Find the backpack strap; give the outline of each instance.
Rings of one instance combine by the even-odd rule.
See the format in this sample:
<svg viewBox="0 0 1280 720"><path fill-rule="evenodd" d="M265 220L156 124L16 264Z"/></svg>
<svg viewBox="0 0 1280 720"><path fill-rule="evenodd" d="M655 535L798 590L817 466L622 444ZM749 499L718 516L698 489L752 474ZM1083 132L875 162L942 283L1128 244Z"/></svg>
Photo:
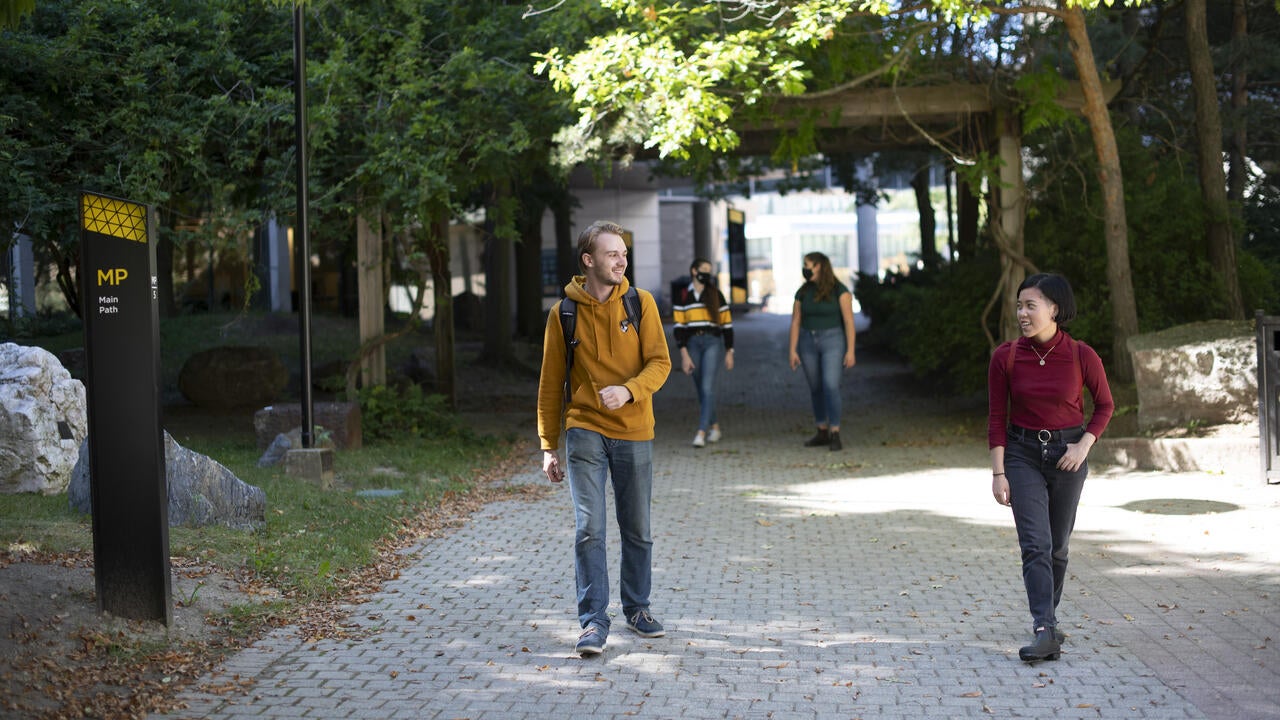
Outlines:
<svg viewBox="0 0 1280 720"><path fill-rule="evenodd" d="M640 328L641 310L641 304L638 292L635 287L629 287L628 291L624 294L623 299L624 309L629 323L638 333Z"/></svg>
<svg viewBox="0 0 1280 720"><path fill-rule="evenodd" d="M561 301L559 308L559 317L565 343L566 365L564 384L564 392L565 404L567 405L571 396L570 379L574 358L574 349L579 342L576 336L576 301L566 296Z"/></svg>

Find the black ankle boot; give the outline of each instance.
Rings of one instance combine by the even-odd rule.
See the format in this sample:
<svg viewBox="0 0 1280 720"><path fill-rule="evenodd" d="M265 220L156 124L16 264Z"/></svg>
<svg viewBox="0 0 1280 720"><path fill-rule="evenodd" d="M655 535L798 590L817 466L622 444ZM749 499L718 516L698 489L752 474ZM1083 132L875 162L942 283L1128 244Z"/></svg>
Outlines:
<svg viewBox="0 0 1280 720"><path fill-rule="evenodd" d="M1061 644L1055 635L1055 628L1038 628L1035 634L1035 640L1031 645L1022 647L1019 651L1020 659L1027 662L1032 662L1044 660L1057 660L1060 655Z"/></svg>
<svg viewBox="0 0 1280 720"><path fill-rule="evenodd" d="M838 451L842 450L842 445L839 433L839 431L829 431L829 451Z"/></svg>
<svg viewBox="0 0 1280 720"><path fill-rule="evenodd" d="M819 428L814 436L804 442L804 446L809 447L816 447L828 445L830 442L830 435L828 429L824 428Z"/></svg>

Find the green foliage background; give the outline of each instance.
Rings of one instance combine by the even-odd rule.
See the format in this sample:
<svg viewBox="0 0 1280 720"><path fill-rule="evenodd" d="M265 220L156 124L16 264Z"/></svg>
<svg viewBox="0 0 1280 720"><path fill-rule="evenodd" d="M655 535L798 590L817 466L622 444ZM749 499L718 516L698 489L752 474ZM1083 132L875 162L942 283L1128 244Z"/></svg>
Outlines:
<svg viewBox="0 0 1280 720"><path fill-rule="evenodd" d="M1141 136L1131 130L1117 133L1125 175L1133 279L1142 333L1225 316L1225 293L1210 268L1203 238L1204 209L1194 175L1185 166L1186 157L1146 146ZM994 252L989 247L981 256L935 270L916 271L907 276L889 275L883 282L861 274L854 293L874 324L867 338L906 358L918 377L942 392L968 393L985 387L990 346L983 331L982 312L995 289L1001 271ZM1091 345L1108 365L1112 362L1111 316L1099 198L1092 150L1087 136L1071 132L1068 127L1041 131L1027 138L1029 154L1037 170L1027 183L1033 196L1026 227L1026 253L1040 271L1061 273L1072 283L1079 314L1068 328L1072 336ZM1270 249L1280 246L1276 211L1280 205L1265 194L1247 209L1256 230L1238 256L1239 276L1246 308L1280 312L1280 253ZM987 329L996 333L994 308Z"/></svg>

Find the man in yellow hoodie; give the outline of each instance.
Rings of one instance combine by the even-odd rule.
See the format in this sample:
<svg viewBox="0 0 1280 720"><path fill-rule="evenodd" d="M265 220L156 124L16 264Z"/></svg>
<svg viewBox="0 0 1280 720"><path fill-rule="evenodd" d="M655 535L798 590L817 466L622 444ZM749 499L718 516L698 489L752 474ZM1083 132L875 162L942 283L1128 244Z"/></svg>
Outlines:
<svg viewBox="0 0 1280 720"><path fill-rule="evenodd" d="M568 477L575 513L575 570L579 621L583 631L575 647L582 656L601 654L609 631L609 584L605 541L607 482L611 475L621 542L620 593L626 626L645 638L665 635L664 627L650 614L652 540L650 530L654 421L652 397L667 379L672 364L663 327L652 294L640 289L640 328L632 327L622 300L630 286L624 275L628 262L622 227L612 222L596 222L581 233L576 246L582 275L574 277L565 287L566 296L576 301L576 341L567 402L565 397L566 345L557 303L549 313L545 333L538 401L538 431L543 451L543 471L554 484ZM559 457L562 420L566 462L562 467Z"/></svg>

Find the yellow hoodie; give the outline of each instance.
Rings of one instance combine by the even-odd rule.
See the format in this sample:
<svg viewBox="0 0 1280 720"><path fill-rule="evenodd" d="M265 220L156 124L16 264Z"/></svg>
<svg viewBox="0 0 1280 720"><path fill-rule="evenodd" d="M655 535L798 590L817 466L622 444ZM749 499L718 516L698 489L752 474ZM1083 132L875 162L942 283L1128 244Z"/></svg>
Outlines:
<svg viewBox="0 0 1280 720"><path fill-rule="evenodd" d="M622 297L630 286L626 280L616 287L606 302L601 303L585 290L585 276L577 276L565 286L566 296L577 302L576 336L578 343L574 351L570 401L564 416L564 428L578 427L591 430L613 439L636 441L651 440L654 436L653 394L662 387L670 372L671 361L664 330L655 301L649 292L638 289L641 305L640 329L629 327ZM543 450L559 449L562 412L564 408L565 343L557 303L549 311L544 337L543 357L538 395L538 432ZM634 399L617 410L608 410L600 399L599 391L610 385L624 385Z"/></svg>

